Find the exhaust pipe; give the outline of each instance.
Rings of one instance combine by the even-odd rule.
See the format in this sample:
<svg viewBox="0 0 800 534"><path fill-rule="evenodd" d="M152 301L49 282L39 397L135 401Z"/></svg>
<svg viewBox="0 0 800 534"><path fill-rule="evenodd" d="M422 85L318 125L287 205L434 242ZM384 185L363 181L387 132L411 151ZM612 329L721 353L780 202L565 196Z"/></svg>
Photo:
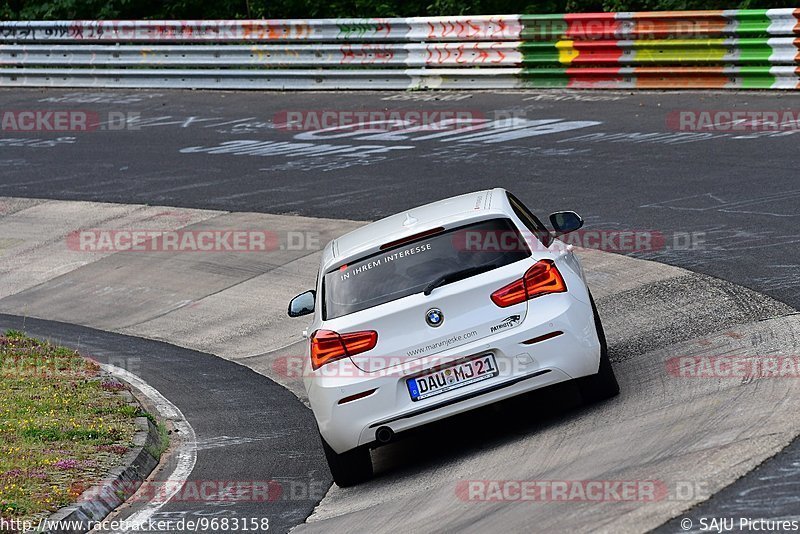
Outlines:
<svg viewBox="0 0 800 534"><path fill-rule="evenodd" d="M387 426L381 426L376 430L375 437L378 442L384 444L389 442L394 438L394 433L392 429Z"/></svg>

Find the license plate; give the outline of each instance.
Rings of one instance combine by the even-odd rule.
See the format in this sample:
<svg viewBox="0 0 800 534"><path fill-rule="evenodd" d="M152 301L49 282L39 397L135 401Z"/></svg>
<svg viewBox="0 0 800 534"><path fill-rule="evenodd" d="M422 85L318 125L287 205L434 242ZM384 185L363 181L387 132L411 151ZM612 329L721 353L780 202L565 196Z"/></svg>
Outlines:
<svg viewBox="0 0 800 534"><path fill-rule="evenodd" d="M437 395L497 376L498 372L496 363L493 354L487 354L456 364L425 375L407 379L407 386L412 400L417 401Z"/></svg>

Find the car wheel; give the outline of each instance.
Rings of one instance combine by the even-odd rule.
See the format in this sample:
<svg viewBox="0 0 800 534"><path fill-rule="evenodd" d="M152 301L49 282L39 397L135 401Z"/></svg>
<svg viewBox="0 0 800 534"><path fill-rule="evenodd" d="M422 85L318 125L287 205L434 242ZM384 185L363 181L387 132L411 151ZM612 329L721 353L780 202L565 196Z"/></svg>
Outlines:
<svg viewBox="0 0 800 534"><path fill-rule="evenodd" d="M590 297L596 329L600 343L601 349L599 370L597 374L584 377L579 379L579 390L584 401L589 403L598 402L616 396L620 391L608 354L607 344L602 324L593 299L590 293Z"/></svg>
<svg viewBox="0 0 800 534"><path fill-rule="evenodd" d="M326 442L323 437L321 438L324 452L334 481L339 487L347 487L355 485L368 480L372 477L373 473L372 463L369 449L366 447L358 447L340 454L335 452Z"/></svg>

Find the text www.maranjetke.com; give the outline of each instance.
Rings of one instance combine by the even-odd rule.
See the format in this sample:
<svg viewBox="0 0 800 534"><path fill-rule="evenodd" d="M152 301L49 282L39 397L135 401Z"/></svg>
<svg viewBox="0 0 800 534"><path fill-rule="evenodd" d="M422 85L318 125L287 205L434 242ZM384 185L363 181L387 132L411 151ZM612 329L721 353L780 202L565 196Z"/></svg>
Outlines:
<svg viewBox="0 0 800 534"><path fill-rule="evenodd" d="M446 348L453 344L473 337L478 334L477 330L473 330L473 331L451 337L432 344L427 345L407 352L408 356L412 356L424 354L430 351L442 348Z"/></svg>

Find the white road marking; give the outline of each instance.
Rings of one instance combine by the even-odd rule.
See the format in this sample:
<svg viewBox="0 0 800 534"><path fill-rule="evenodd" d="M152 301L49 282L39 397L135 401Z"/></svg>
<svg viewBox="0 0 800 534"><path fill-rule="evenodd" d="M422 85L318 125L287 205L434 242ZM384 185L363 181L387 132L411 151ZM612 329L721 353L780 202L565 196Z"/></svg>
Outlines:
<svg viewBox="0 0 800 534"><path fill-rule="evenodd" d="M178 408L154 388L135 375L126 370L112 365L102 364L103 369L125 380L139 390L153 403L161 417L171 420L181 438L181 442L177 449L177 463L173 471L168 478L170 484L166 485L167 491L158 493L143 509L135 513L125 520L125 525L130 526L144 524L168 502L174 497L188 479L194 469L197 459L197 438L193 428ZM136 529L130 528L120 531L124 532Z"/></svg>

